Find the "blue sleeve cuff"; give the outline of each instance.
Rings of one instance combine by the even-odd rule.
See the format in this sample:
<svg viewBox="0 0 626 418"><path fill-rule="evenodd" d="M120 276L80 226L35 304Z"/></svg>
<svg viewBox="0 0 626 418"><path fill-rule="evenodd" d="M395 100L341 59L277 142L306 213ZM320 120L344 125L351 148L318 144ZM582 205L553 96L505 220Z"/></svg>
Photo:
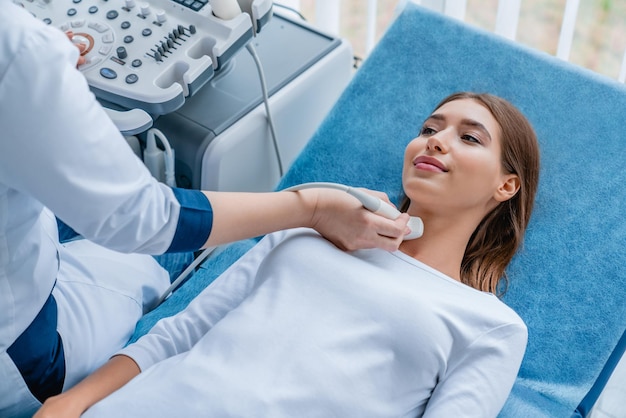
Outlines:
<svg viewBox="0 0 626 418"><path fill-rule="evenodd" d="M195 190L176 188L172 188L173 192L181 207L176 230L171 244L167 251L168 253L177 252L195 251L202 247L208 239L212 228L213 220L213 214L211 205L208 199L201 191Z"/></svg>

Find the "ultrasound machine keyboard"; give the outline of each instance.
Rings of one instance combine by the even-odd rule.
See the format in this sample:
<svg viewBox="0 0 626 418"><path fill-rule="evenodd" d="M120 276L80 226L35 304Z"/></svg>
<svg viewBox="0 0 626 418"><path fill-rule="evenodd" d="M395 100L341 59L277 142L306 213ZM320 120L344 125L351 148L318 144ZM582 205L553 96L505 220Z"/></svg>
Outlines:
<svg viewBox="0 0 626 418"><path fill-rule="evenodd" d="M64 31L73 33L72 42L85 44L84 56L87 61L78 68L83 73L96 97L104 104L120 110L140 109L151 115L163 115L180 108L188 97L194 94L214 76L237 51L247 44L271 14L272 0L248 0L249 8L233 19L224 20L215 16L207 0L13 0L44 22L57 27Z"/></svg>

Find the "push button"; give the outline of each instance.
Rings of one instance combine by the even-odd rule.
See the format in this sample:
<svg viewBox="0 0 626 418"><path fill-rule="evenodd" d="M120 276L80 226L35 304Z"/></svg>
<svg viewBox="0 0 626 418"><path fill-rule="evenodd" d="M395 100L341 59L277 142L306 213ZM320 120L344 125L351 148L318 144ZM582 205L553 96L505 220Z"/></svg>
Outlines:
<svg viewBox="0 0 626 418"><path fill-rule="evenodd" d="M127 84L133 84L137 82L138 80L138 76L135 74L130 74L126 76L125 80Z"/></svg>
<svg viewBox="0 0 626 418"><path fill-rule="evenodd" d="M117 77L117 73L112 69L107 67L104 67L100 69L100 74L105 78L110 79L114 79Z"/></svg>
<svg viewBox="0 0 626 418"><path fill-rule="evenodd" d="M88 25L88 27L94 29L100 33L104 33L104 32L108 31L109 27L107 25L101 24L97 22L89 22Z"/></svg>
<svg viewBox="0 0 626 418"><path fill-rule="evenodd" d="M114 37L113 33L106 33L101 37L102 42L107 43L112 43L114 39Z"/></svg>

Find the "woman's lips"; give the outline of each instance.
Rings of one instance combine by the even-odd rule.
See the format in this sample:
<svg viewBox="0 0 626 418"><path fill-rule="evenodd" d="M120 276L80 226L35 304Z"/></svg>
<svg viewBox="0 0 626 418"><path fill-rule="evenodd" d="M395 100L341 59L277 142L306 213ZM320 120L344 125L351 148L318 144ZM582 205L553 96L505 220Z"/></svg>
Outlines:
<svg viewBox="0 0 626 418"><path fill-rule="evenodd" d="M448 170L446 166L442 162L437 159L433 157L425 156L419 156L413 161L413 165L418 169L427 171L438 172L447 172Z"/></svg>

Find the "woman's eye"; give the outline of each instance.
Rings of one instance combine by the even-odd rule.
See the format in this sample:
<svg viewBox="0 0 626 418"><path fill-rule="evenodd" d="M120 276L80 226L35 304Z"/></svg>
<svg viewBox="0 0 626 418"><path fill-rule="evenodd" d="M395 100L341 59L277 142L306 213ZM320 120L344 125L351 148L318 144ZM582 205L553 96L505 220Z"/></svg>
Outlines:
<svg viewBox="0 0 626 418"><path fill-rule="evenodd" d="M476 143L480 144L481 142L480 140L473 136L468 134L466 134L461 137L461 138L466 141L469 142Z"/></svg>
<svg viewBox="0 0 626 418"><path fill-rule="evenodd" d="M436 132L433 128L427 127L423 127L421 130L421 135L432 135L436 133Z"/></svg>

